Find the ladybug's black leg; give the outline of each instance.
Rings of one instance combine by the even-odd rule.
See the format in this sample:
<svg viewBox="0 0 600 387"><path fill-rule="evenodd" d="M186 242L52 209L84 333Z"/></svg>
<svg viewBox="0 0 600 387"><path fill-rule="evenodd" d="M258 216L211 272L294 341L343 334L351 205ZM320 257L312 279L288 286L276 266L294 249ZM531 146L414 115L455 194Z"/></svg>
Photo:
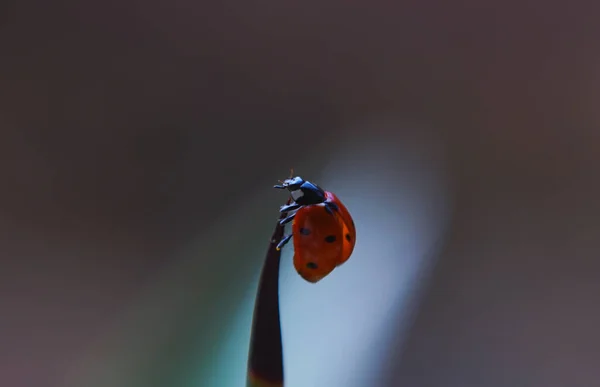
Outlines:
<svg viewBox="0 0 600 387"><path fill-rule="evenodd" d="M280 212L287 212L299 209L302 205L295 203L292 204L284 205L280 207Z"/></svg>
<svg viewBox="0 0 600 387"><path fill-rule="evenodd" d="M279 222L280 225L284 225L292 221L296 215L296 213L293 214L288 216L280 221Z"/></svg>
<svg viewBox="0 0 600 387"><path fill-rule="evenodd" d="M292 237L292 234L285 236L279 243L276 248L278 251L290 241Z"/></svg>

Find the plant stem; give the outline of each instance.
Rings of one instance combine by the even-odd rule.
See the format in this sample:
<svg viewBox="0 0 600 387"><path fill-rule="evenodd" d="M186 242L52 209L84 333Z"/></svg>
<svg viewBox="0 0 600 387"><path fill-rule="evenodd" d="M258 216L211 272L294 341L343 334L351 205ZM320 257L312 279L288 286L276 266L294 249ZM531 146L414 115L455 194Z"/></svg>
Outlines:
<svg viewBox="0 0 600 387"><path fill-rule="evenodd" d="M248 363L247 387L283 387L284 383L283 361L279 305L279 292L278 288L281 251L276 248L284 233L284 227L277 222L275 229L272 235L259 282L254 311ZM286 218L286 213L282 213L280 219Z"/></svg>

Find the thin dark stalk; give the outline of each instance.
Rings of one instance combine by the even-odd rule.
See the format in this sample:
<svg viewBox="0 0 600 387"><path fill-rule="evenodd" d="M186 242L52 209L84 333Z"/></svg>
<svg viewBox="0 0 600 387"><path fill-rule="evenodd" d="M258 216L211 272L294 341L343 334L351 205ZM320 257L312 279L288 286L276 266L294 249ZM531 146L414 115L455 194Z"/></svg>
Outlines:
<svg viewBox="0 0 600 387"><path fill-rule="evenodd" d="M279 306L279 292L278 288L280 260L281 252L276 249L284 234L284 228L278 221L271 239L260 278L255 305L250 343L247 384L248 387L282 387L284 383L283 358ZM282 213L280 219L285 219L286 213Z"/></svg>

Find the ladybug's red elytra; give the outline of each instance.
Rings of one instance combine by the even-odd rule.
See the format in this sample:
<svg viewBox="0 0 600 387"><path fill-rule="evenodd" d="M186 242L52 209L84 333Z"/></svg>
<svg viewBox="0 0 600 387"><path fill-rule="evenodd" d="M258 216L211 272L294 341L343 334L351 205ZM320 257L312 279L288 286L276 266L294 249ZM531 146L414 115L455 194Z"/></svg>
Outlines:
<svg viewBox="0 0 600 387"><path fill-rule="evenodd" d="M285 236L276 248L280 249L293 238L294 244L294 266L299 275L308 282L315 283L324 278L337 267L348 260L354 249L356 238L356 231L354 222L348 210L335 194L324 190L318 186L297 176L280 181L281 185L275 185L274 188L289 190L293 201L289 204L281 207L279 212L294 212L279 222L283 225L293 221L291 234Z"/></svg>

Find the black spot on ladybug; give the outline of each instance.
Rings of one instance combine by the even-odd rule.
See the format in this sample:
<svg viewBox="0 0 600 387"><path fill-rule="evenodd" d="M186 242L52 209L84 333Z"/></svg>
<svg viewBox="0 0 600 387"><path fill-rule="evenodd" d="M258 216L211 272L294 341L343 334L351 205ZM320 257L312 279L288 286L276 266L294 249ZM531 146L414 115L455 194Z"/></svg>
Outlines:
<svg viewBox="0 0 600 387"><path fill-rule="evenodd" d="M305 265L309 268L312 269L317 269L318 267L319 266L315 263L313 262L309 262Z"/></svg>
<svg viewBox="0 0 600 387"><path fill-rule="evenodd" d="M311 234L311 231L308 229L304 228L300 228L299 232L303 235L307 235Z"/></svg>
<svg viewBox="0 0 600 387"><path fill-rule="evenodd" d="M332 210L333 209L334 211L338 211L339 210L339 206L338 208L337 204L330 202L332 203L328 203L328 204Z"/></svg>
<svg viewBox="0 0 600 387"><path fill-rule="evenodd" d="M351 237L349 233L345 234L345 236L346 240L350 242L351 241Z"/></svg>
<svg viewBox="0 0 600 387"><path fill-rule="evenodd" d="M333 215L333 212L331 208L327 205L324 206L326 212L330 215Z"/></svg>
<svg viewBox="0 0 600 387"><path fill-rule="evenodd" d="M325 236L325 241L329 243L332 243L336 241L336 236L334 235L330 235L326 237Z"/></svg>

